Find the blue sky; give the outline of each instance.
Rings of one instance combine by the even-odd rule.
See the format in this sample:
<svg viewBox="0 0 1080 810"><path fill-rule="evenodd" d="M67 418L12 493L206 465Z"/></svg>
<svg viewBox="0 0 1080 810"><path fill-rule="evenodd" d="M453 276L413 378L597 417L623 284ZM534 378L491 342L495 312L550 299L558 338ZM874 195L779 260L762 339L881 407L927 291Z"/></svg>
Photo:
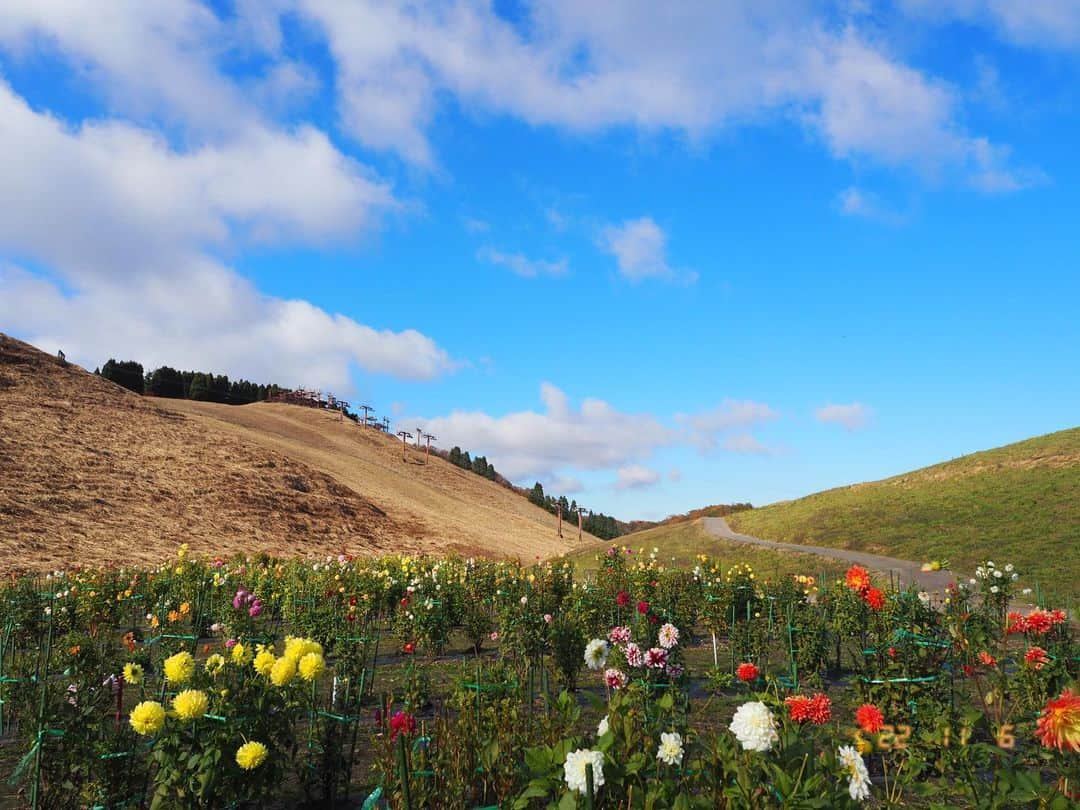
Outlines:
<svg viewBox="0 0 1080 810"><path fill-rule="evenodd" d="M653 3L496 2L390 3L301 0L85 4L11 0L0 24L0 328L93 367L112 356L334 390L488 457L520 484L535 481L623 518L654 518L716 501L766 502L897 472L1075 424L1080 405L1079 244L1080 6L1069 0L903 0L880 4L853 2Z"/></svg>

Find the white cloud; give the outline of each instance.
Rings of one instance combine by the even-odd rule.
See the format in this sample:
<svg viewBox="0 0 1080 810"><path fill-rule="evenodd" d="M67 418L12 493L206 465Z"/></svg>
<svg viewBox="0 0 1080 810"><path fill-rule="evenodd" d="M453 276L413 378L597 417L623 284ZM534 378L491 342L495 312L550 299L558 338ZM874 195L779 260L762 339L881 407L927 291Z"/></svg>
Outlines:
<svg viewBox="0 0 1080 810"><path fill-rule="evenodd" d="M504 253L492 247L483 247L476 256L483 261L510 269L514 273L522 277L531 278L545 275L554 276L564 276L568 270L568 260L563 258L556 261L538 260L530 259L520 253Z"/></svg>
<svg viewBox="0 0 1080 810"><path fill-rule="evenodd" d="M781 414L765 403L748 400L737 400L728 398L715 408L695 414L676 414L676 421L689 429L691 441L704 451L712 450L716 446L719 434L737 428L745 428L778 420Z"/></svg>
<svg viewBox="0 0 1080 810"><path fill-rule="evenodd" d="M37 112L0 80L0 221L0 249L48 267L49 274L32 275L8 265L1 276L0 312L7 327L36 342L62 345L73 359L90 364L123 353L149 364L168 363L280 381L347 387L349 365L412 379L427 379L454 368L453 360L429 338L415 331L383 332L301 301L263 295L214 255L251 242L315 242L344 239L377 226L380 215L398 204L389 188L335 149L321 132L306 125L288 133L259 126L189 151L177 150L152 132L127 123L97 122L72 127L45 113Z"/></svg>
<svg viewBox="0 0 1080 810"><path fill-rule="evenodd" d="M961 0L902 0L902 6L912 14L938 20L960 20L979 23L993 28L1006 40L1019 45L1048 49L1071 49L1080 47L1080 3L1071 0Z"/></svg>
<svg viewBox="0 0 1080 810"><path fill-rule="evenodd" d="M760 442L757 438L748 433L737 433L725 437L722 445L725 450L732 453L762 455L770 455L777 451Z"/></svg>
<svg viewBox="0 0 1080 810"><path fill-rule="evenodd" d="M666 260L666 233L649 217L643 217L635 220L628 220L617 226L611 225L604 228L601 234L602 245L605 250L615 256L620 274L632 281L639 281L651 277L668 278L674 275Z"/></svg>
<svg viewBox="0 0 1080 810"><path fill-rule="evenodd" d="M650 278L670 280L675 278L677 274L669 265L666 253L667 235L650 216L629 220L617 225L609 225L603 228L600 235L601 248L615 257L620 275L635 283ZM692 284L697 278L696 273L683 274L683 280Z"/></svg>
<svg viewBox="0 0 1080 810"><path fill-rule="evenodd" d="M654 470L637 464L620 467L617 471L616 489L621 490L645 488L656 484L660 479L660 474Z"/></svg>
<svg viewBox="0 0 1080 810"><path fill-rule="evenodd" d="M0 45L20 56L40 49L57 53L69 61L77 76L98 91L112 109L133 117L161 116L193 132L218 133L248 126L259 115L245 94L232 82L223 79L215 63L231 43L234 32L206 6L194 0L162 0L156 3L139 0L115 0L105 3L88 3L77 0L5 0L0 22Z"/></svg>
<svg viewBox="0 0 1080 810"><path fill-rule="evenodd" d="M362 0L301 0L302 12L321 29L337 66L338 104L343 125L363 144L397 152L416 164L431 165L437 162L426 133L439 112L439 94L451 94L464 109L510 115L533 125L549 125L580 134L629 127L644 133L679 131L696 140L722 129L754 123L777 115L807 124L838 158L865 160L935 174L946 168L965 177L981 168L975 164L978 139L963 128L958 94L950 85L904 63L858 27L862 21L842 14L843 21L806 2L714 3L661 11L654 3L619 0L537 0L526 7L526 18L516 24L498 16L492 4L422 2L410 7ZM1003 162L993 167L998 174L1011 172Z"/></svg>
<svg viewBox="0 0 1080 810"><path fill-rule="evenodd" d="M905 221L903 216L892 210L882 201L878 195L855 186L850 186L842 191L837 197L836 202L837 207L843 215L862 218L890 225L900 225Z"/></svg>
<svg viewBox="0 0 1080 810"><path fill-rule="evenodd" d="M858 402L848 404L828 404L815 411L815 417L819 422L839 424L851 433L865 428L873 414L872 409Z"/></svg>
<svg viewBox="0 0 1080 810"><path fill-rule="evenodd" d="M477 218L467 217L464 221L465 228L469 233L476 234L488 232L491 227L487 221Z"/></svg>
<svg viewBox="0 0 1080 810"><path fill-rule="evenodd" d="M546 493L557 497L561 495L572 495L580 493L584 491L584 486L581 480L573 476L553 476L546 481L545 488Z"/></svg>
<svg viewBox="0 0 1080 810"><path fill-rule="evenodd" d="M530 410L511 413L498 417L477 411L468 412L456 411L447 416L423 420L429 431L440 437L440 443L446 446L458 445L487 455L499 470L510 479L549 478L568 468L593 470L624 466L647 456L655 449L672 443L678 436L650 415L623 413L600 399L586 398L577 409L569 401L565 393L551 383L543 383L539 392L545 409L542 413Z"/></svg>

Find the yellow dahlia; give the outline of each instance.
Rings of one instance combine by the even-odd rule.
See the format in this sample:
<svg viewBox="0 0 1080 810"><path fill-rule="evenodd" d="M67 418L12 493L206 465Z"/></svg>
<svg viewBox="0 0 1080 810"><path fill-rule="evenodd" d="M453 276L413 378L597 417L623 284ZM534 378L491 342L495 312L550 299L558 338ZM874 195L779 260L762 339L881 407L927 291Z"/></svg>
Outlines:
<svg viewBox="0 0 1080 810"><path fill-rule="evenodd" d="M166 717L165 709L156 701L145 701L139 703L132 709L129 719L130 725L138 734L146 736L156 734L164 725Z"/></svg>
<svg viewBox="0 0 1080 810"><path fill-rule="evenodd" d="M298 667L301 677L306 681L314 681L324 672L326 664L323 655L315 652L305 654L300 660Z"/></svg>
<svg viewBox="0 0 1080 810"><path fill-rule="evenodd" d="M166 680L173 683L180 684L187 682L192 676L195 670L195 661L191 654L185 651L182 651L168 658L164 662L164 672Z"/></svg>
<svg viewBox="0 0 1080 810"><path fill-rule="evenodd" d="M144 673L141 665L137 663L126 663L123 669L123 677L125 682L130 685L137 685L142 682Z"/></svg>
<svg viewBox="0 0 1080 810"><path fill-rule="evenodd" d="M248 649L242 643L238 643L233 646L231 653L232 660L235 664L242 665L247 663L250 659L250 654Z"/></svg>
<svg viewBox="0 0 1080 810"><path fill-rule="evenodd" d="M235 759L238 765L245 770L252 770L260 766L266 759L268 755L268 749L263 743L252 741L244 744L237 750Z"/></svg>
<svg viewBox="0 0 1080 810"><path fill-rule="evenodd" d="M289 658L297 662L305 655L311 653L317 653L322 654L323 650L321 644L309 638L287 636L285 642L284 657Z"/></svg>
<svg viewBox="0 0 1080 810"><path fill-rule="evenodd" d="M188 721L200 718L205 715L209 707L209 701L207 696L202 690L186 690L179 693L173 698L172 707L178 718L183 721Z"/></svg>
<svg viewBox="0 0 1080 810"><path fill-rule="evenodd" d="M224 657L219 654L213 654L205 661L205 670L212 675L219 673L225 666L226 662Z"/></svg>
<svg viewBox="0 0 1080 810"><path fill-rule="evenodd" d="M275 686L282 687L290 683L296 674L296 663L294 659L282 656L275 661L270 672L270 679Z"/></svg>
<svg viewBox="0 0 1080 810"><path fill-rule="evenodd" d="M269 676L274 665L276 659L273 653L267 649L263 649L255 656L253 664L255 670L260 674L264 676Z"/></svg>

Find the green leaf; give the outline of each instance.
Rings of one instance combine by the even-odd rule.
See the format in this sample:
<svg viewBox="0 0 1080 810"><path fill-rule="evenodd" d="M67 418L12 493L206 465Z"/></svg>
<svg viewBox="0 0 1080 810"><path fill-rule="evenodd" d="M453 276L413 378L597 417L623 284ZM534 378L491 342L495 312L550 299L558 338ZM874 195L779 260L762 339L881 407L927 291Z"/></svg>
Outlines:
<svg viewBox="0 0 1080 810"><path fill-rule="evenodd" d="M530 773L537 776L546 776L553 767L554 757L551 747L541 746L541 747L529 748L525 750L525 759L526 765Z"/></svg>

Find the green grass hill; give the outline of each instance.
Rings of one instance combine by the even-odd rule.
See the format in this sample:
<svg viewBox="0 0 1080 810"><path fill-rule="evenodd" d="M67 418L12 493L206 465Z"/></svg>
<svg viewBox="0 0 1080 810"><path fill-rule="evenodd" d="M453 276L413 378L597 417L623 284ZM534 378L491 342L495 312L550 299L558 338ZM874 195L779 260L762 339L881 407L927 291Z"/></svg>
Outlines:
<svg viewBox="0 0 1080 810"><path fill-rule="evenodd" d="M1014 562L1026 582L1038 582L1042 588L1067 600L1080 596L1080 428L1073 428L985 451L879 481L846 486L732 515L726 519L736 531L767 539L859 550L910 560L947 559L955 571L969 574L979 562L988 558L999 564Z"/></svg>

